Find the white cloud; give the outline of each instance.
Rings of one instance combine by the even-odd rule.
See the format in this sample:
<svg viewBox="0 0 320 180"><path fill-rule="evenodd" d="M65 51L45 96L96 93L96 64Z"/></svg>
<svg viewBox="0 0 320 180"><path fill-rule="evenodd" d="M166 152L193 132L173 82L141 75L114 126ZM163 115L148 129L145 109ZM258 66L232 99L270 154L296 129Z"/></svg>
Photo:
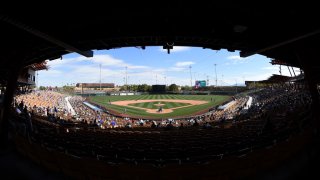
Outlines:
<svg viewBox="0 0 320 180"><path fill-rule="evenodd" d="M186 61L184 62L178 62L174 65L177 67L183 67L188 66L196 63L192 62L193 61Z"/></svg>
<svg viewBox="0 0 320 180"><path fill-rule="evenodd" d="M56 59L57 60L47 61L47 65L50 67L55 67L63 65L67 63L69 63L69 62L64 60Z"/></svg>
<svg viewBox="0 0 320 180"><path fill-rule="evenodd" d="M241 63L247 63L249 62L249 58L243 58L238 55L231 55L233 56L228 56L227 59L232 61L233 62L228 62L224 65L233 65Z"/></svg>
<svg viewBox="0 0 320 180"><path fill-rule="evenodd" d="M186 51L190 49L191 49L191 47L179 46L173 46L173 49L170 49L170 53L173 52L177 52ZM167 49L164 49L161 47L158 49L163 52L167 52Z"/></svg>
<svg viewBox="0 0 320 180"><path fill-rule="evenodd" d="M97 55L95 56L91 58L89 58L85 59L93 62L97 64L101 64L102 66L106 66L123 67L127 66L129 65L122 60L118 59L117 59L109 55Z"/></svg>
<svg viewBox="0 0 320 180"><path fill-rule="evenodd" d="M146 66L134 65L126 63L123 60L115 58L107 54L103 54L105 55L95 55L94 57L88 58L82 56L78 56L73 58L64 58L61 60L59 59L51 61L48 62L49 67L52 68L64 66L68 65L69 66L75 65L76 64L80 62L91 62L97 64L101 64L102 66L121 67L127 67L133 69L140 69L149 68Z"/></svg>
<svg viewBox="0 0 320 180"><path fill-rule="evenodd" d="M191 47L178 46L174 46L172 50L170 51L175 52L186 51L190 49Z"/></svg>
<svg viewBox="0 0 320 180"><path fill-rule="evenodd" d="M246 58L241 58L240 56L236 55L231 55L233 56L228 56L227 59L236 60L243 60Z"/></svg>
<svg viewBox="0 0 320 180"><path fill-rule="evenodd" d="M174 71L178 72L186 70L186 67L171 67L170 66L169 71Z"/></svg>
<svg viewBox="0 0 320 180"><path fill-rule="evenodd" d="M39 85L48 85L55 84L61 86L67 83L90 82L100 82L100 69L99 65L101 64L101 78L102 82L112 82L118 84L122 84L125 73L125 68L123 67L128 67L128 77L132 70L137 68L139 72L143 72L150 69L150 67L142 65L138 65L124 62L124 60L115 58L110 55L107 54L103 55L96 55L92 58L88 58L81 56L70 57L66 58L49 61L47 63L49 67L49 71L39 71ZM145 78L149 78L146 75Z"/></svg>
<svg viewBox="0 0 320 180"><path fill-rule="evenodd" d="M62 74L64 72L62 72L58 70L41 70L43 71L39 71L39 74L43 75L52 76L58 76Z"/></svg>
<svg viewBox="0 0 320 180"><path fill-rule="evenodd" d="M181 72L187 70L188 66L193 65L191 64L195 64L195 62L189 61L185 61L181 62L176 62L174 66L172 67L166 68L168 69L163 69L164 73L166 71L177 72Z"/></svg>
<svg viewBox="0 0 320 180"><path fill-rule="evenodd" d="M49 67L60 67L60 66L73 64L75 63L83 60L87 58L82 56L76 56L78 57L70 58L65 58L52 60L48 61L50 60L47 61L47 65L49 65Z"/></svg>
<svg viewBox="0 0 320 180"><path fill-rule="evenodd" d="M130 69L145 69L150 68L148 66L144 66L132 65L131 65L126 66Z"/></svg>
<svg viewBox="0 0 320 180"><path fill-rule="evenodd" d="M245 82L243 81L256 81L265 80L272 76L272 73L268 72L266 73L253 73L249 75L251 76L241 76L243 77L236 76L230 77L218 78L218 80L217 84L220 85L225 86L229 86L237 84L238 86L240 85L244 85ZM213 80L210 80L211 84L215 84L215 79L211 79Z"/></svg>

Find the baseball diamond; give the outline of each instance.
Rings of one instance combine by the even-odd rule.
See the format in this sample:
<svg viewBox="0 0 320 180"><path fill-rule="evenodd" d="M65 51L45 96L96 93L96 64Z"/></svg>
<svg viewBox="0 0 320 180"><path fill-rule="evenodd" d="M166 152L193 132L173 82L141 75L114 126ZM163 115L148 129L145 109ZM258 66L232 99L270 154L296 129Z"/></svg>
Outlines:
<svg viewBox="0 0 320 180"><path fill-rule="evenodd" d="M230 96L214 95L178 95L163 94L159 95L142 95L120 96L94 96L89 98L90 101L94 103L105 107L106 109L114 111L122 115L127 116L146 118L162 118L185 117L200 114L206 112L211 108L230 100Z"/></svg>

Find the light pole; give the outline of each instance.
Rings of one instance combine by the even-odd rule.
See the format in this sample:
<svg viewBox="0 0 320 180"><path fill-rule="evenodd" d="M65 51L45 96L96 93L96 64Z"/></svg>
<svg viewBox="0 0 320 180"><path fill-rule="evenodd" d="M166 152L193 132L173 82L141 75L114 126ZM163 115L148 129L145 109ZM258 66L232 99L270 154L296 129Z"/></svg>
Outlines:
<svg viewBox="0 0 320 180"><path fill-rule="evenodd" d="M157 73L156 75L156 85L157 83Z"/></svg>
<svg viewBox="0 0 320 180"><path fill-rule="evenodd" d="M236 95L237 93L237 78L236 80Z"/></svg>
<svg viewBox="0 0 320 180"><path fill-rule="evenodd" d="M126 88L126 92L128 88L127 85L127 65L125 68L126 72L125 70L126 79L125 84Z"/></svg>
<svg viewBox="0 0 320 180"><path fill-rule="evenodd" d="M100 66L100 92L102 90L101 87L101 63Z"/></svg>
<svg viewBox="0 0 320 180"><path fill-rule="evenodd" d="M191 65L189 66L190 72L190 81L191 85L190 83L192 89L192 78L191 67L192 69Z"/></svg>
<svg viewBox="0 0 320 180"><path fill-rule="evenodd" d="M221 83L222 87L224 82L223 81L223 73L222 76Z"/></svg>
<svg viewBox="0 0 320 180"><path fill-rule="evenodd" d="M127 82L127 91L129 88L129 93L131 89L130 84L130 76L127 77L128 80L126 81L129 81L129 85Z"/></svg>
<svg viewBox="0 0 320 180"><path fill-rule="evenodd" d="M218 64L214 64L215 66L215 74L216 80L215 78L216 84L216 88L217 86L217 79L216 66Z"/></svg>

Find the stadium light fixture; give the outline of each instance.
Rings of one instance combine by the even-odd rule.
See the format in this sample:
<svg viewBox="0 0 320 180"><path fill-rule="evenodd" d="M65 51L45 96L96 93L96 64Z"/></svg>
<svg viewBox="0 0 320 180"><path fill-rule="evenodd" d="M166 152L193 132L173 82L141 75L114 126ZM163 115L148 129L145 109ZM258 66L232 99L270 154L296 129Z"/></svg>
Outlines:
<svg viewBox="0 0 320 180"><path fill-rule="evenodd" d="M170 54L170 49L173 49L174 43L175 42L167 42L166 45L163 46L163 49L167 49L167 53Z"/></svg>

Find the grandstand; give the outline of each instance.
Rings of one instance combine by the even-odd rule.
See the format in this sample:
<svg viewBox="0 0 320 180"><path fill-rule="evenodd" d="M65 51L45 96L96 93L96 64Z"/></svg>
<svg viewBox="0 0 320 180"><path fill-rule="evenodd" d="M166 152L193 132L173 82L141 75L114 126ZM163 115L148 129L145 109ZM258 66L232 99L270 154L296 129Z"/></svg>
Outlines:
<svg viewBox="0 0 320 180"><path fill-rule="evenodd" d="M46 65L46 61L43 61L39 63L34 63L25 67L22 69L21 70L17 78L17 85L19 89L19 92L24 92L29 91L33 88L30 87L35 87L36 85L36 72L39 71L44 70L48 70L48 66Z"/></svg>
<svg viewBox="0 0 320 180"><path fill-rule="evenodd" d="M69 114L63 115L64 110L56 112L52 109L44 111L38 108L34 109L32 117L33 130L32 141L40 147L34 147L18 138L30 132L23 128L24 120L28 116L23 113L15 116L15 126L19 135L15 138L24 146L19 147L18 151L37 161L41 164L53 170L59 170L73 177L94 177L113 178L119 176L115 174L100 174L98 169L90 169L86 172L82 172L79 168L93 166L97 168L105 168L110 170L114 167L120 167L128 165L133 168L129 172L137 168L153 167L155 171L159 170L166 171L173 167L178 169L188 165L196 165L214 168L220 163L234 160L259 153L260 149L271 148L275 151L282 144L308 127L310 104L311 98L304 92L287 91L280 89L275 90L265 89L250 94L253 103L246 113L239 113L249 102L249 97L240 97L225 104L223 109L219 108L215 111L182 119L168 119L164 121L156 122L157 127L152 126L153 122L131 118L123 118L106 113L101 113L98 108L89 104L81 97L73 97L69 100L77 113L75 120ZM29 107L36 107L30 103L29 94L20 96ZM52 97L51 101L57 103L53 107L58 106L61 95ZM51 92L40 93L39 101L43 100L42 96L47 97ZM47 156L45 151L52 151L54 158ZM76 163L70 161L74 158L78 159ZM292 109L286 109L289 102ZM21 104L17 103L17 108L21 108ZM38 152L38 155L33 154L34 150ZM215 173L207 173L216 177ZM46 102L36 102L41 105ZM65 164L68 160L71 166ZM242 173L234 170L236 174ZM24 113L24 109L19 109ZM61 164L58 162L66 162Z"/></svg>
<svg viewBox="0 0 320 180"><path fill-rule="evenodd" d="M107 92L118 91L120 88L117 87L116 88L114 83L77 83L75 89L75 93L80 94L105 94Z"/></svg>
<svg viewBox="0 0 320 180"><path fill-rule="evenodd" d="M234 104L235 103L237 103L235 101L231 101L227 103L227 104L219 106L218 109L220 110L224 110L228 108Z"/></svg>
<svg viewBox="0 0 320 180"><path fill-rule="evenodd" d="M270 88L252 92L247 96L237 97L214 110L199 115L177 119L168 118L167 120L151 121L127 117L123 117L101 111L100 109L86 102L84 98L77 96L67 98L77 114L73 116L66 110L67 104L60 101L65 100L64 95L49 91L27 94L18 96L16 106L22 113L16 115L14 125L20 135L24 136L29 134L28 125L24 126L22 119L30 118L25 108L31 112L33 130L32 141L44 147L43 151L38 149L39 155L32 155L33 147L26 143L23 147L28 147L29 151L25 152L21 147L18 151L37 161L43 161L42 165L52 168L52 165L73 177L90 177L98 172L93 169L86 173L82 172L78 169L72 173L69 166L59 165L59 161L63 162L72 157L78 158L78 167L83 166L90 161L90 165L108 168L130 165L135 168L150 166L156 170L160 168L165 170L173 166L177 168L193 164L210 167L225 160L249 156L262 148L274 148L287 141L294 135L303 131L308 125L311 98L304 92L288 91L281 89L274 89ZM56 160L50 159L51 165L47 164L48 157L44 154L49 150L55 152ZM50 108L46 108L47 96L53 104ZM285 109L289 102L292 109ZM109 178L99 173L99 177ZM246 113L241 111L247 108ZM34 96L38 98L34 102ZM111 177L117 177L114 173ZM57 112L55 107L59 107ZM156 128L152 124L157 124ZM88 143L93 145L87 146Z"/></svg>

